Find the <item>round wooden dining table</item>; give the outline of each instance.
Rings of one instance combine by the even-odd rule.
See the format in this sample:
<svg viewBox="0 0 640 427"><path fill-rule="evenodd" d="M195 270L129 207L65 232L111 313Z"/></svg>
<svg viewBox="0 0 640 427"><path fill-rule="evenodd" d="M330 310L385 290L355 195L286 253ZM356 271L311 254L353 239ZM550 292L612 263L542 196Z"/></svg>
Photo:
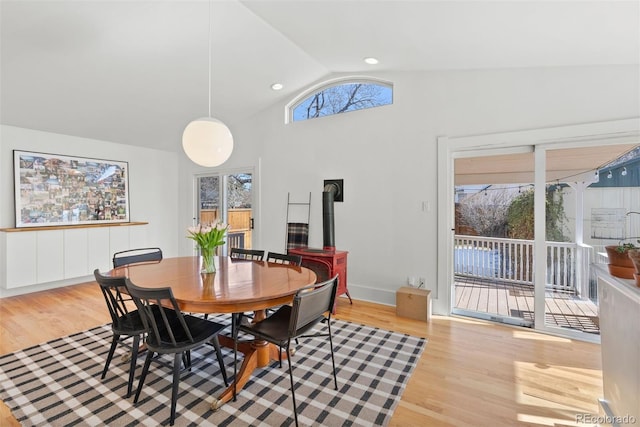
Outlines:
<svg viewBox="0 0 640 427"><path fill-rule="evenodd" d="M254 311L254 323L265 319L265 309L273 306L290 303L298 289L316 283L316 274L311 270L303 267L260 261L243 260L220 256L215 261L217 272L208 274L201 274L201 257L187 257L167 258L157 261L134 264L115 268L109 272L110 276L127 277L138 286L150 288L170 287L179 306L182 311L210 314L217 313L236 313ZM265 367L280 358L280 348L265 341L238 342L238 350L244 354L244 360L235 380L237 390L241 390L255 369ZM216 410L233 398L233 382L211 405L212 409ZM225 335L220 335L219 340L221 345L233 348L233 339ZM281 353L282 358L286 358L287 354Z"/></svg>

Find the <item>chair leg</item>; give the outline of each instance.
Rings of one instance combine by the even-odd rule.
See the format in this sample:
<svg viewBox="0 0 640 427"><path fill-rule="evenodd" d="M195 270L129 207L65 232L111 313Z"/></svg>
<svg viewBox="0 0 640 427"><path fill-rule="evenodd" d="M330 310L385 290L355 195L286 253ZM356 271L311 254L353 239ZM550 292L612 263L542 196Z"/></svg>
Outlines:
<svg viewBox="0 0 640 427"><path fill-rule="evenodd" d="M228 386L228 379L225 365L223 359L219 342L217 335L213 337L212 341L211 341L215 349L216 355L220 368L223 378L225 386Z"/></svg>
<svg viewBox="0 0 640 427"><path fill-rule="evenodd" d="M137 335L133 337L133 341L131 358L129 372L128 386L127 391L126 398L129 398L131 394L134 379L138 353L140 342L140 337L141 336Z"/></svg>
<svg viewBox="0 0 640 427"><path fill-rule="evenodd" d="M112 340L111 344L107 358L101 377L101 379L104 379L113 356L120 336L114 334L112 338Z"/></svg>
<svg viewBox="0 0 640 427"><path fill-rule="evenodd" d="M236 385L237 375L237 345L238 333L236 325L236 317L235 312L232 316L232 336L234 343L234 360L233 367L234 371L233 384L233 401L236 402L237 389Z"/></svg>
<svg viewBox="0 0 640 427"><path fill-rule="evenodd" d="M172 393L171 402L170 425L174 425L175 418L176 412L176 407L178 394L180 374L180 365L181 353L175 353L174 357L173 372Z"/></svg>
<svg viewBox="0 0 640 427"><path fill-rule="evenodd" d="M331 357L332 361L333 373L335 386L335 390L338 390L337 378L336 371L334 353L332 339L332 334L331 330L330 317L327 322L328 328L328 332L330 344Z"/></svg>
<svg viewBox="0 0 640 427"><path fill-rule="evenodd" d="M232 337L234 333L234 332L240 325L240 319L241 321L240 314L238 313L232 313Z"/></svg>
<svg viewBox="0 0 640 427"><path fill-rule="evenodd" d="M136 392L134 400L134 404L138 402L139 397L145 380L147 374L153 357L153 351L147 349L147 354L139 382Z"/></svg>
<svg viewBox="0 0 640 427"><path fill-rule="evenodd" d="M291 358L290 356L286 359L288 360L289 371L291 386L291 391L292 395L295 423L296 427L298 427L297 408L295 397L294 383L292 369L292 365ZM288 355L290 355L290 340L287 343L286 350Z"/></svg>
<svg viewBox="0 0 640 427"><path fill-rule="evenodd" d="M189 366L187 358L186 353L183 353L181 357L183 365L185 370L189 368Z"/></svg>

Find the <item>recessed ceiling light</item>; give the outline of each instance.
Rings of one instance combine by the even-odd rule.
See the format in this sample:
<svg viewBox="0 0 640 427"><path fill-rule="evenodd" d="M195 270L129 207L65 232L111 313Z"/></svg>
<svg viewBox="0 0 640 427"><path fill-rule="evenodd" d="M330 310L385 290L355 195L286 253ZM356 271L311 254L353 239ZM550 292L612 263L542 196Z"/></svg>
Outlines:
<svg viewBox="0 0 640 427"><path fill-rule="evenodd" d="M271 89L275 91L277 91L283 89L283 84L279 83L275 83L271 85Z"/></svg>
<svg viewBox="0 0 640 427"><path fill-rule="evenodd" d="M373 57L366 57L365 59L364 57L364 62L370 65L375 65L379 63L378 59Z"/></svg>

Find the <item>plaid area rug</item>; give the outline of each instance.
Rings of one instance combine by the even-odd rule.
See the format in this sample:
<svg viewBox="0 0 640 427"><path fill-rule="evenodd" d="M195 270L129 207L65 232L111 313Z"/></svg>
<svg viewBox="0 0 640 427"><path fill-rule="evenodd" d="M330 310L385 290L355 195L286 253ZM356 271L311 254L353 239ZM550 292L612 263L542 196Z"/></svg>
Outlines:
<svg viewBox="0 0 640 427"><path fill-rule="evenodd" d="M146 380L137 405L133 406L133 396L125 398L129 365L119 357L128 351L125 346L119 345L105 380L100 380L112 334L109 325L105 325L0 357L0 397L23 426L109 426L168 425L171 393L171 356L153 362ZM334 347L339 390L334 390L328 338L312 338L300 340L293 362L300 425L343 426L363 426L386 425L399 401L407 381L426 345L425 339L333 319ZM215 412L210 409L210 402L225 389L213 348L206 346L192 352L192 371L182 371L175 426L286 426L294 423L287 362L280 368L277 362L255 371L251 379L239 393L236 402L231 401ZM224 359L229 377L233 375L233 351L223 347ZM143 354L138 359L134 391L144 362ZM228 316L211 319L225 323Z"/></svg>

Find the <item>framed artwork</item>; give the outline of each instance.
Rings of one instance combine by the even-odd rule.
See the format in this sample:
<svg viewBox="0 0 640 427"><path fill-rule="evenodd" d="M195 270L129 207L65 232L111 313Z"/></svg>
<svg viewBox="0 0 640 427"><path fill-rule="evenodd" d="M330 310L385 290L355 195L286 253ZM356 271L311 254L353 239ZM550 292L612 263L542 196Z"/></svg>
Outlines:
<svg viewBox="0 0 640 427"><path fill-rule="evenodd" d="M14 172L16 228L50 226L129 222L128 163L121 161L103 160L62 155L31 152L14 150Z"/></svg>

